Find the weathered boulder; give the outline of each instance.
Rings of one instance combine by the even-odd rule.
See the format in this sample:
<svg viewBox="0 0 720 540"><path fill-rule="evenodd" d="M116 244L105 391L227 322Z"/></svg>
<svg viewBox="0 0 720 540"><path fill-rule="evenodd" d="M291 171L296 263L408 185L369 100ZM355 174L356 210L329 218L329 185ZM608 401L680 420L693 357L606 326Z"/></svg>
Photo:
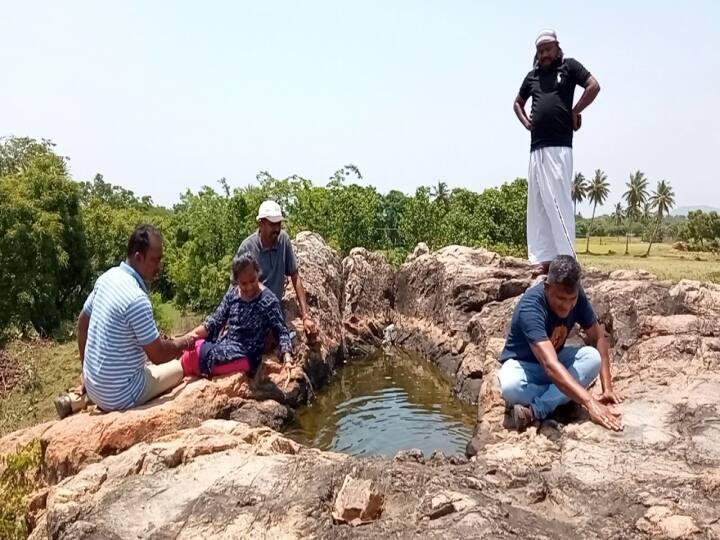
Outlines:
<svg viewBox="0 0 720 540"><path fill-rule="evenodd" d="M268 394L268 387L274 388L273 397L288 395L282 390L284 382L280 373L269 373L261 371L256 381L242 374L233 375L210 381L204 379L191 381L178 387L169 393L145 405L128 411L103 414L95 412L77 414L51 425L37 434L44 448L45 469L48 480L53 482L75 473L86 464L98 461L104 457L121 452L140 442L148 442L185 428L197 426L204 420L223 417L249 420L253 410L259 421L273 425L273 418L282 414L279 410L283 406L274 401L262 401ZM289 382L288 388L295 388L305 381L296 372L296 379ZM11 443L3 440L2 446L9 448Z"/></svg>
<svg viewBox="0 0 720 540"><path fill-rule="evenodd" d="M397 293L395 304L398 312L411 317L420 318L441 325L447 331L453 334L466 335L468 322L474 313L479 313L487 303L504 300L521 294L532 282L532 268L518 259L500 257L495 253L480 249L473 249L461 246L449 246L405 264L398 270L396 287Z"/></svg>
<svg viewBox="0 0 720 540"><path fill-rule="evenodd" d="M349 356L367 354L382 344L384 328L392 321L395 294L394 287L394 273L382 254L373 253L363 248L354 248L342 262L344 285L342 300L342 315L344 339Z"/></svg>
<svg viewBox="0 0 720 540"><path fill-rule="evenodd" d="M319 338L310 344L304 333L295 291L289 279L285 288L283 304L287 319L292 327L296 330L298 338L298 354L303 358L305 371L314 386L320 386L327 380L337 361L346 354L343 336L341 307L344 285L341 260L337 252L328 246L319 234L305 231L299 233L293 241L293 245L298 261L299 270L304 284L308 306L312 316L321 330Z"/></svg>
<svg viewBox="0 0 720 540"><path fill-rule="evenodd" d="M31 537L76 540L103 538L219 538L367 538L412 537L438 539L483 538L598 538L594 531L601 519L573 522L567 519L561 524L545 516L545 508L507 506L505 479L494 484L487 470L477 464L425 466L421 464L351 458L345 455L302 448L268 428L253 428L233 421L213 420L159 439L151 443L140 443L120 454L91 465L50 489L45 512ZM363 509L343 516L361 516L364 509L377 518L357 529L333 520L333 507L339 502L343 508ZM616 521L605 528L618 535L623 531ZM352 485L360 486L355 497L349 497ZM381 502L377 497L378 491L385 495ZM348 484L348 475L357 480ZM377 516L382 501L382 515ZM433 519L426 518L434 510Z"/></svg>
<svg viewBox="0 0 720 540"><path fill-rule="evenodd" d="M218 418L232 420L246 424L252 427L257 427L266 426L279 431L291 423L295 415L293 409L288 406L271 399L261 400L238 398L230 398L225 408L218 413Z"/></svg>
<svg viewBox="0 0 720 540"><path fill-rule="evenodd" d="M429 254L430 250L428 246L425 242L421 242L417 244L412 253L408 254L405 261L407 263L411 262L420 257Z"/></svg>
<svg viewBox="0 0 720 540"><path fill-rule="evenodd" d="M585 288L613 345L614 387L628 397L619 408L624 413L625 431L613 434L591 423L579 408L520 433L504 429L504 407L497 381L498 360L513 309L526 288L540 281L526 262L485 251L454 246L418 255L394 273L384 258L358 248L343 261L315 235L299 235L296 243L312 310L324 333L314 346L301 338L301 364L289 374L270 361L254 382L240 376L194 382L146 407L120 415L85 416L41 426L0 439L0 451L37 436L44 442L50 482L75 474L50 489L45 517L40 519L35 535L48 534L54 538L196 537L303 537L546 538L711 537L720 535L720 403L720 286L689 281L663 282L644 272L587 272ZM305 449L271 430L211 418L241 419L254 424L281 426L289 409L306 400L313 385L323 384L338 359L350 351L361 352L386 342L422 353L450 379L459 398L478 403L478 425L468 449L472 462L435 457L427 460L411 452L398 453L395 460L355 458ZM382 516L357 530L334 522L331 507L347 474L375 485L385 495ZM300 329L294 297L290 293L285 307ZM573 344L582 344L581 333L570 336ZM133 519L127 531L120 526Z"/></svg>

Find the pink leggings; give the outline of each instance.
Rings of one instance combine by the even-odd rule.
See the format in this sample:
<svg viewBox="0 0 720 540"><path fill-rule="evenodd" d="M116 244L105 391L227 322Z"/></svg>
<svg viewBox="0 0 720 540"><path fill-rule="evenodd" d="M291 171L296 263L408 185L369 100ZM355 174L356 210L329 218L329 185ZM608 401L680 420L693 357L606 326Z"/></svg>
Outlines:
<svg viewBox="0 0 720 540"><path fill-rule="evenodd" d="M193 349L184 352L180 359L183 369L184 376L194 376L198 377L202 375L200 371L200 350L205 341L204 339L199 339L195 341ZM240 372L245 373L249 373L251 369L249 361L246 357L242 357L212 367L210 376L220 376Z"/></svg>

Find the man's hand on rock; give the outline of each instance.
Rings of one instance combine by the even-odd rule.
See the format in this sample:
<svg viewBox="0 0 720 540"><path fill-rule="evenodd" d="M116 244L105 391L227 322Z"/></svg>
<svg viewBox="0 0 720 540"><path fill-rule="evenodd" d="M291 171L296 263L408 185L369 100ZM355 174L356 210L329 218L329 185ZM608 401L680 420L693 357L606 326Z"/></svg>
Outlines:
<svg viewBox="0 0 720 540"><path fill-rule="evenodd" d="M597 400L593 398L586 407L592 421L601 426L614 431L622 431L623 427L622 418L622 413L615 411Z"/></svg>
<svg viewBox="0 0 720 540"><path fill-rule="evenodd" d="M616 392L611 388L602 392L598 398L599 402L605 405L619 404L623 402L625 398L622 394Z"/></svg>

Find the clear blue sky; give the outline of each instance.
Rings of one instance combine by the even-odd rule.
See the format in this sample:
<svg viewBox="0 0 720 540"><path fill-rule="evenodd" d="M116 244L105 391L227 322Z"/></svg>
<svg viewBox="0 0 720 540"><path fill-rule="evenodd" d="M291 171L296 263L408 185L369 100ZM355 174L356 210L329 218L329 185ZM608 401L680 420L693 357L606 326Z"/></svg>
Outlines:
<svg viewBox="0 0 720 540"><path fill-rule="evenodd" d="M612 187L608 207L618 201L629 173L640 168L653 181L668 179L676 191L678 205L705 204L720 206L720 118L717 101L720 84L720 1L624 2L332 1L185 2L133 1L4 2L0 19L0 134L51 138L70 159L75 179L91 179L95 173L166 205L177 201L179 193L227 177L232 186L248 185L262 169L280 178L295 173L323 182L342 164L356 163L368 182L384 192L392 188L410 192L443 179L451 186L480 190L527 173L529 138L510 108L531 61L534 37L540 28L555 27L565 53L583 62L602 84L602 91L585 116L575 142L575 168L590 177L596 167L607 171Z"/></svg>

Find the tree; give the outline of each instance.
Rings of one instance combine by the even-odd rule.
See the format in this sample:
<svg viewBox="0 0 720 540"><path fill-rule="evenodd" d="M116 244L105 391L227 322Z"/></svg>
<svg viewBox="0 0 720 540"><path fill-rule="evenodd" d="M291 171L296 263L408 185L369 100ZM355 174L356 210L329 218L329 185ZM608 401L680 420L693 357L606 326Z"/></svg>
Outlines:
<svg viewBox="0 0 720 540"><path fill-rule="evenodd" d="M400 221L401 217L404 213L408 197L402 192L395 190L391 190L382 198L382 227L386 242L386 248L395 248L401 246L401 240L399 232Z"/></svg>
<svg viewBox="0 0 720 540"><path fill-rule="evenodd" d="M656 213L656 224L647 249L645 256L649 256L652 245L663 217L666 216L675 204L674 193L669 183L664 180L658 182L657 187L649 199L649 203Z"/></svg>
<svg viewBox="0 0 720 540"><path fill-rule="evenodd" d="M582 203L585 198L587 193L588 187L587 181L582 173L578 172L574 176L571 194L574 206L574 216L578 215L577 214L577 209L576 208L578 203Z"/></svg>
<svg viewBox="0 0 720 540"><path fill-rule="evenodd" d="M642 212L641 219L642 224L646 226L652 222L653 216L653 208L650 199L644 203Z"/></svg>
<svg viewBox="0 0 720 540"><path fill-rule="evenodd" d="M623 225L625 218L625 211L622 205L622 203L618 202L615 207L614 211L611 217L614 224L619 228ZM619 243L619 238L618 241Z"/></svg>
<svg viewBox="0 0 720 540"><path fill-rule="evenodd" d="M607 180L607 176L601 169L596 169L594 177L590 183L588 188L587 195L588 200L593 204L593 208L591 220L587 236L586 253L589 253L589 247L590 237L592 230L592 226L595 216L596 208L598 204L602 205L609 194L609 184Z"/></svg>
<svg viewBox="0 0 720 540"><path fill-rule="evenodd" d="M174 236L166 244L166 263L168 274L176 292L176 299L179 304L197 309L211 309L215 307L228 287L230 266L232 258L243 239L253 230L253 225L248 225L250 215L254 218L258 207L249 208L241 190L236 189L229 198L206 185L196 195L189 191L182 195L180 203L175 206L171 226Z"/></svg>
<svg viewBox="0 0 720 540"><path fill-rule="evenodd" d="M381 229L382 217L382 198L373 187L366 187L354 184L347 186L336 186L329 189L330 205L335 238L338 247L345 255L354 247L363 246L371 250L381 248L380 241L383 237Z"/></svg>
<svg viewBox="0 0 720 540"><path fill-rule="evenodd" d="M65 170L68 158L57 155L54 151L55 144L51 141L47 139L36 140L28 137L2 137L0 140L0 176L5 176L21 173L25 167L29 166L37 158L45 158L51 155L56 166Z"/></svg>
<svg viewBox="0 0 720 540"><path fill-rule="evenodd" d="M640 170L630 175L630 180L626 185L628 189L623 195L626 203L626 216L630 224L636 222L641 216L643 212L644 206L648 196L648 181ZM628 231L626 235L626 246L625 255L629 255L629 243L630 227L628 227Z"/></svg>
<svg viewBox="0 0 720 540"><path fill-rule="evenodd" d="M57 329L63 321L76 315L88 288L90 275L85 231L82 219L78 185L69 178L65 159L53 152L53 145L48 141L9 138L0 141L0 252L0 331L12 326L23 332L31 326L42 335L48 335Z"/></svg>
<svg viewBox="0 0 720 540"><path fill-rule="evenodd" d="M437 247L435 240L439 231L435 209L430 198L430 188L422 186L417 188L414 196L408 198L405 205L404 212L399 221L400 235L403 245L410 250L414 248L418 243L423 242L427 243L431 249Z"/></svg>
<svg viewBox="0 0 720 540"><path fill-rule="evenodd" d="M225 177L221 177L218 181L218 182L222 188L223 192L227 198L229 198L231 194L231 190L226 178Z"/></svg>
<svg viewBox="0 0 720 540"><path fill-rule="evenodd" d="M435 201L439 204L442 204L446 210L449 205L450 199L450 193L448 187L446 183L438 180L437 186L433 186L431 189L431 195L434 201Z"/></svg>
<svg viewBox="0 0 720 540"><path fill-rule="evenodd" d="M352 164L348 164L335 171L333 175L329 178L330 182L329 185L332 185L334 183L341 184L352 174L359 180L364 179L359 169L356 165Z"/></svg>
<svg viewBox="0 0 720 540"><path fill-rule="evenodd" d="M150 196L136 197L133 191L106 182L102 174L97 173L92 182L80 182L80 186L81 202L86 206L96 203L102 203L114 209L122 208L123 209L132 208L146 210L154 206Z"/></svg>

